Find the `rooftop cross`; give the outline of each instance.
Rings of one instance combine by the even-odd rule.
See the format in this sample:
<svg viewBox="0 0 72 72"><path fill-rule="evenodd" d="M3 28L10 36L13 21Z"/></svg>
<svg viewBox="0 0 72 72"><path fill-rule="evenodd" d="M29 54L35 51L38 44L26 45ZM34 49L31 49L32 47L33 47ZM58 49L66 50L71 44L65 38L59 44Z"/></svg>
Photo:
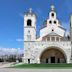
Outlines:
<svg viewBox="0 0 72 72"><path fill-rule="evenodd" d="M29 8L29 12L32 13L32 8Z"/></svg>
<svg viewBox="0 0 72 72"><path fill-rule="evenodd" d="M51 8L52 11L54 11L54 5L52 5Z"/></svg>

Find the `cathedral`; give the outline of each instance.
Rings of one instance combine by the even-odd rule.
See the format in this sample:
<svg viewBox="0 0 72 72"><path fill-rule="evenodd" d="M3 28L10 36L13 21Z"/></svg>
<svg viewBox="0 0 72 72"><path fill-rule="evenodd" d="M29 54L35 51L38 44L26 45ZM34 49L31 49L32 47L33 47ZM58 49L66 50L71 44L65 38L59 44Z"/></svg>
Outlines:
<svg viewBox="0 0 72 72"><path fill-rule="evenodd" d="M49 17L47 17L43 24L43 26L40 30L40 35L38 38L36 35L36 22L37 18L36 20L36 14L32 11L31 7L24 15L24 53L23 62L28 64L32 63L36 63L38 64L43 63L41 64L45 63L47 64L50 63L72 63L72 57L71 59L72 55L72 49L71 44L72 46L71 42L72 44L72 16L70 16L70 25L69 23L70 27L70 35L67 35L66 37L66 29L63 27L62 26L60 22L57 18L57 16L53 5L52 5L49 13Z"/></svg>

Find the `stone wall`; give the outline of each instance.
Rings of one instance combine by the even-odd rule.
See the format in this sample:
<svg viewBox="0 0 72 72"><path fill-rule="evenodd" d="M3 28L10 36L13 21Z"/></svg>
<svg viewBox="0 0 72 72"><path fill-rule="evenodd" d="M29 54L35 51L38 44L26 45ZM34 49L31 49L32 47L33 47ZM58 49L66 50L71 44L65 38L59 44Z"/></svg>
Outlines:
<svg viewBox="0 0 72 72"><path fill-rule="evenodd" d="M53 47L54 47L60 50L65 54L67 59L67 63L70 63L71 53L71 45L70 41L66 42L65 41L63 42L49 42L51 41L47 42L37 42L31 41L33 42L24 42L24 63L28 63L28 59L30 59L30 63L40 63L40 57L43 51L48 48Z"/></svg>

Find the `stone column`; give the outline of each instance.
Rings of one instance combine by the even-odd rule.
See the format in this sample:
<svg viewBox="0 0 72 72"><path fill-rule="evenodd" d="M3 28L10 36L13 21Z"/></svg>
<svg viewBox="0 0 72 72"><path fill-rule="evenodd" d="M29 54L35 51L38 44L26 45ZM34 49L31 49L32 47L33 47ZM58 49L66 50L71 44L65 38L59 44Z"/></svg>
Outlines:
<svg viewBox="0 0 72 72"><path fill-rule="evenodd" d="M48 63L51 63L51 59L49 57L48 59Z"/></svg>
<svg viewBox="0 0 72 72"><path fill-rule="evenodd" d="M57 63L57 58L55 58L55 63Z"/></svg>
<svg viewBox="0 0 72 72"><path fill-rule="evenodd" d="M70 58L71 57L67 56L67 60L66 61L67 63L71 63Z"/></svg>
<svg viewBox="0 0 72 72"><path fill-rule="evenodd" d="M39 65L40 63L40 59L38 57L37 62Z"/></svg>
<svg viewBox="0 0 72 72"><path fill-rule="evenodd" d="M50 36L50 40L51 42L51 38Z"/></svg>
<svg viewBox="0 0 72 72"><path fill-rule="evenodd" d="M59 42L61 38L59 36Z"/></svg>
<svg viewBox="0 0 72 72"><path fill-rule="evenodd" d="M56 42L56 38L55 36L55 40Z"/></svg>

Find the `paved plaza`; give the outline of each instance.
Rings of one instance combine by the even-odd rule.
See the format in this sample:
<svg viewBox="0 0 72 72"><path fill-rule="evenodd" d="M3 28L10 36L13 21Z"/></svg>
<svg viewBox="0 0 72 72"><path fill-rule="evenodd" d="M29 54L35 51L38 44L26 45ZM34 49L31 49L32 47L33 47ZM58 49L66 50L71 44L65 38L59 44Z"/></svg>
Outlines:
<svg viewBox="0 0 72 72"><path fill-rule="evenodd" d="M0 72L72 72L72 69L21 69L9 68L2 68L1 67Z"/></svg>

